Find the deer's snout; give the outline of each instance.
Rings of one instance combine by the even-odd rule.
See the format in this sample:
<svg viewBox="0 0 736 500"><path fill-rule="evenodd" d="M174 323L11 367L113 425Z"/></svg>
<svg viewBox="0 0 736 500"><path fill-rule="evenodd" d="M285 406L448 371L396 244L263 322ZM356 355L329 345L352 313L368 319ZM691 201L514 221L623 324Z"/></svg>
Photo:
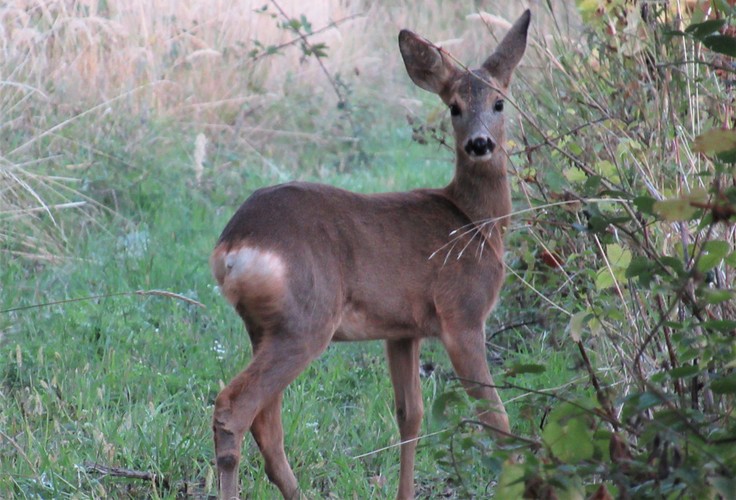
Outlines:
<svg viewBox="0 0 736 500"><path fill-rule="evenodd" d="M468 155L481 157L492 153L495 147L494 141L489 137L474 137L476 138L469 139L465 145L464 150Z"/></svg>

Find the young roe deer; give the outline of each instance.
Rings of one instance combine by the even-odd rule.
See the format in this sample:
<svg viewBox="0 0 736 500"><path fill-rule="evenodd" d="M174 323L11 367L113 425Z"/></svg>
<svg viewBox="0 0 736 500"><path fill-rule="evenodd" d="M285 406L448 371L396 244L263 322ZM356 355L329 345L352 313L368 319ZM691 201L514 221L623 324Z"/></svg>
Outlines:
<svg viewBox="0 0 736 500"><path fill-rule="evenodd" d="M511 206L506 167L504 100L514 70L525 51L530 14L527 9L480 68L469 72L457 66L444 51L408 30L399 33L399 46L409 76L417 86L439 95L450 110L456 143L456 167L453 180L444 189L421 189L408 192L365 195L318 184L295 182L257 190L237 211L224 230L211 256L211 269L223 293L243 319L252 342L253 356L250 364L221 391L215 402L213 428L221 500L238 497L238 468L244 434L250 430L264 458L266 474L286 499L298 496L298 484L284 453L281 408L283 391L332 341L385 340L401 441L398 499L414 498L414 459L423 411L419 373L419 349L422 338L440 338L468 394L488 402L478 417L499 435L509 433L509 421L488 369L483 326L495 303L504 278L503 236Z"/></svg>

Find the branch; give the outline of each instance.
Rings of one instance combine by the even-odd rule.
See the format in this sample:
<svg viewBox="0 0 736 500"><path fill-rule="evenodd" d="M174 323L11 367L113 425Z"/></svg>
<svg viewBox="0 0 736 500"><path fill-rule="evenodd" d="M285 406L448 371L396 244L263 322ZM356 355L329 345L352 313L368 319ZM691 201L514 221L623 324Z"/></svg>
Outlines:
<svg viewBox="0 0 736 500"><path fill-rule="evenodd" d="M87 473L97 473L106 476L119 477L160 483L163 488L168 489L169 487L169 483L168 479L155 473L146 471L140 471L119 467L113 467L91 462L85 462L84 467Z"/></svg>
<svg viewBox="0 0 736 500"><path fill-rule="evenodd" d="M300 33L298 37L291 40L272 47L273 50L277 51L296 44L299 42L304 42L306 38L308 38L321 33L330 29L335 28L339 25L354 18L363 17L365 13L357 13L340 19L336 21L331 22L325 26L317 30L315 30L310 33L303 35ZM253 57L253 62L272 54L269 52L263 52Z"/></svg>

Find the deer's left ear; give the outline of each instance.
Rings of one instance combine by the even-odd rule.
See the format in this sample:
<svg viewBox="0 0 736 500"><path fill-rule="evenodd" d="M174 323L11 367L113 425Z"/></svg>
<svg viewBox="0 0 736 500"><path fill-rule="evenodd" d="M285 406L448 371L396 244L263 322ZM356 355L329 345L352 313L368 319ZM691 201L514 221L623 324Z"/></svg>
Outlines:
<svg viewBox="0 0 736 500"><path fill-rule="evenodd" d="M527 34L531 16L530 11L527 9L514 24L491 56L483 63L482 67L486 70L505 88L509 87L513 72L521 59L525 51L527 39Z"/></svg>

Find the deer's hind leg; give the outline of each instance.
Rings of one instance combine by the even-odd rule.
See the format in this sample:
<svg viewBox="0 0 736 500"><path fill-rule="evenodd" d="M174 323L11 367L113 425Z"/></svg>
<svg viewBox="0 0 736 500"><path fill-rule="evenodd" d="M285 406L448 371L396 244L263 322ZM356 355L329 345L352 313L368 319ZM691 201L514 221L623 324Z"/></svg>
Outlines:
<svg viewBox="0 0 736 500"><path fill-rule="evenodd" d="M265 461L265 471L268 477L279 489L286 500L296 498L298 493L298 482L287 460L284 448L284 436L281 413L282 399L282 393L265 406L255 418L251 427L251 432Z"/></svg>
<svg viewBox="0 0 736 500"><path fill-rule="evenodd" d="M283 449L283 431L281 426L280 411L281 394L288 384L293 381L326 346L328 342L320 341L309 335L301 335L281 331L260 338L251 363L222 390L216 399L213 424L216 457L221 499L238 498L238 467L241 457L242 441L246 431L252 430L266 461L266 471L287 499L296 492L296 480L287 462Z"/></svg>

